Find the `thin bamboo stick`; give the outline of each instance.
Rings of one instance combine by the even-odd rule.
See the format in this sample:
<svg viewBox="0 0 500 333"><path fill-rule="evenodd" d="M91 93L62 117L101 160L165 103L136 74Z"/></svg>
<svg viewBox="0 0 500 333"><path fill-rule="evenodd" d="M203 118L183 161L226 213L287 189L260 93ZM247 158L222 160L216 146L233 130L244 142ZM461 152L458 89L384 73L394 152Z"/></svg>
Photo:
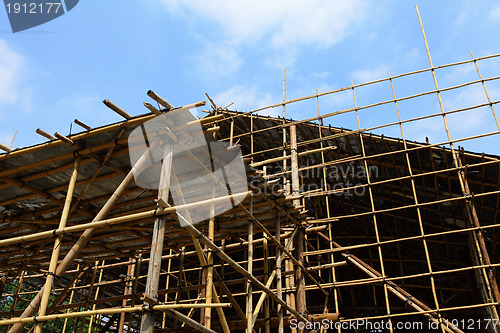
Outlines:
<svg viewBox="0 0 500 333"><path fill-rule="evenodd" d="M50 296L56 270L63 236L60 235L56 237L53 248L48 271L45 284L44 284L42 297L40 303L39 316L43 316L45 315ZM58 228L60 229L65 228L69 214L71 203L76 182L81 159L77 158L74 165L74 169L69 182L67 193L63 209ZM40 333L42 329L43 323L40 323L35 326L34 333Z"/></svg>

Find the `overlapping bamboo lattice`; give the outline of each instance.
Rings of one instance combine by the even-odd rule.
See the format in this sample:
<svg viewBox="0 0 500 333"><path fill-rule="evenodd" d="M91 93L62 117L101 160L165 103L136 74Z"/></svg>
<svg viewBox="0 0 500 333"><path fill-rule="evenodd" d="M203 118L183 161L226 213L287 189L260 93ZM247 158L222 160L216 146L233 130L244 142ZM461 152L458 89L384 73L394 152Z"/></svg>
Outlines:
<svg viewBox="0 0 500 333"><path fill-rule="evenodd" d="M500 127L495 109L499 101L488 94L488 87L499 79L498 73L485 77L479 69L500 57L492 55L439 66L431 64L429 68L287 101L283 87L283 102L256 110L239 112L217 107L213 101L203 123L206 134L240 145L246 159L249 194L241 206L193 227L182 229L174 216L175 208L158 209L154 201L156 193L135 186L128 161L127 136L133 128L173 107L153 92L148 93L159 105L145 104L151 113L134 117L107 100L105 104L127 120L95 129L75 119L86 131L68 136L37 131L51 141L32 147L13 150L0 156L0 226L0 306L0 331L109 332L153 332L144 322L145 318L154 324L154 332L206 331L257 332L293 331L292 320L338 319L339 324L363 320L373 323L392 323L381 331L399 331L396 325L412 323L420 331L434 331L434 325L444 332L495 331L500 295L496 278L500 197L500 160L497 155L466 151L458 147L477 141L492 145L499 142ZM487 113L494 129L456 138L449 118L470 119L465 115ZM479 87L484 94L484 102L448 109L442 97L468 87ZM478 78L447 87L437 86L440 72L473 67ZM398 96L398 84L419 75L428 75L435 87ZM406 134L419 129L424 138L431 129L416 125L424 122L443 129L443 140L418 142ZM389 93L389 98L364 104L361 91L375 86ZM306 119L299 120L261 115L278 109ZM351 107L337 107L335 96L349 95ZM166 216L164 227L154 221L161 216Z"/></svg>

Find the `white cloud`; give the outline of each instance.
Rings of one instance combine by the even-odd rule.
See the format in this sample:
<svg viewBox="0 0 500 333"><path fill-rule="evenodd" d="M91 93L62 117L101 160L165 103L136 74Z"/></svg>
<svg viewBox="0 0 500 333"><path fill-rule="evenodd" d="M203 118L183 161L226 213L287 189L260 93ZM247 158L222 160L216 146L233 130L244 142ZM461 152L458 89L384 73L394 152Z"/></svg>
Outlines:
<svg viewBox="0 0 500 333"><path fill-rule="evenodd" d="M207 72L210 74L226 75L231 73L238 69L242 65L243 61L238 54L234 47L227 45L209 45L201 54L196 56L195 59L199 71L203 72Z"/></svg>
<svg viewBox="0 0 500 333"><path fill-rule="evenodd" d="M234 103L228 109L235 109L239 111L248 112L252 107L252 110L271 105L276 103L276 99L269 93L264 93L256 86L248 86L238 85L216 95L212 98L217 105L223 107L231 103ZM266 109L258 114L262 114L274 116L280 115L280 111L273 109Z"/></svg>
<svg viewBox="0 0 500 333"><path fill-rule="evenodd" d="M17 103L23 91L20 85L22 76L26 70L26 62L23 55L13 50L5 41L0 39L0 105L13 105Z"/></svg>
<svg viewBox="0 0 500 333"><path fill-rule="evenodd" d="M215 22L222 32L221 40L228 45L236 46L251 45L261 40L273 50L286 49L290 58L285 60L294 62L295 54L290 55L289 51L295 52L299 46L304 46L322 48L328 48L341 40L357 25L367 16L367 6L364 0L338 1L316 0L305 1L297 0L276 0L272 1L262 0L215 0L211 1L195 0L160 0L173 15L184 15L188 18ZM212 31L209 26L204 25L202 34ZM274 51L269 58L273 59Z"/></svg>
<svg viewBox="0 0 500 333"><path fill-rule="evenodd" d="M84 91L71 94L65 97L57 102L55 107L59 110L71 110L74 114L83 113L89 113L96 109L96 105L100 106L102 100L96 92L90 91Z"/></svg>
<svg viewBox="0 0 500 333"><path fill-rule="evenodd" d="M357 70L355 71L351 74L355 83L364 83L388 77L388 66L385 64L381 64L383 65L380 65L376 68L372 70Z"/></svg>
<svg viewBox="0 0 500 333"><path fill-rule="evenodd" d="M500 5L496 5L490 12L489 15L489 19L491 20L495 20L495 21L500 19Z"/></svg>

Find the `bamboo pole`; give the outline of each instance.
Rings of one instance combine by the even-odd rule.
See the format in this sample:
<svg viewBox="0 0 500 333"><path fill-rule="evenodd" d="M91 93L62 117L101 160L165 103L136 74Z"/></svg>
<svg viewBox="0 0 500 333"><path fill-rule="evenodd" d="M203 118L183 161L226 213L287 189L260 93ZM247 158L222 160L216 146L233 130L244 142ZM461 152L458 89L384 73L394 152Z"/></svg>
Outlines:
<svg viewBox="0 0 500 333"><path fill-rule="evenodd" d="M127 175L122 182L94 219L94 221L98 221L104 219L109 213L120 197L122 193L126 190L133 180L135 171L140 168L146 157L145 153L138 161L136 164ZM68 268L74 261L90 239L95 229L91 228L87 229L85 231L80 237L57 267L55 275L60 276L64 274ZM43 290L43 288L30 303L21 316L23 318L32 316L39 307ZM24 326L25 322L19 322L10 329L9 333L19 333Z"/></svg>
<svg viewBox="0 0 500 333"><path fill-rule="evenodd" d="M148 90L147 95L165 108L165 111L169 111L174 108L174 106L151 90Z"/></svg>
<svg viewBox="0 0 500 333"><path fill-rule="evenodd" d="M32 322L41 321L45 322L51 320L69 318L85 317L93 315L109 315L119 313L129 313L153 311L166 311L170 313L170 311L178 309L204 308L209 307L213 308L224 307L230 307L231 303L214 303L209 305L201 303L203 304L167 304L150 306L146 307L142 306L138 306L125 308L120 307L74 312L41 316L20 318L16 318L0 320L0 326L20 323L24 324Z"/></svg>
<svg viewBox="0 0 500 333"><path fill-rule="evenodd" d="M11 148L5 145L0 143L0 149L6 152L6 153L10 153L12 150Z"/></svg>
<svg viewBox="0 0 500 333"><path fill-rule="evenodd" d="M353 264L362 271L372 278L378 278L385 282L384 285L387 285L387 289L393 294L424 315L434 322L443 322L445 325L439 325L449 332L464 333L445 319L441 318L438 311L432 311L426 312L431 309L418 299L401 288L363 261L355 256L346 252L342 252L342 254L347 261ZM330 239L320 232L316 233L326 240L332 243L332 245L338 248L342 248L342 246ZM389 319L396 314L389 314L383 317Z"/></svg>
<svg viewBox="0 0 500 333"><path fill-rule="evenodd" d="M197 238L218 256L224 261L231 267L246 278L250 280L255 286L264 291L275 301L283 306L294 315L301 321L305 321L305 317L304 317L292 308L285 302L277 297L274 293L251 274L227 255L225 252L220 251L220 249L203 234L192 225L188 223L184 228L189 232L193 234L195 238Z"/></svg>
<svg viewBox="0 0 500 333"><path fill-rule="evenodd" d="M154 106L149 103L144 103L144 106L150 111L154 114L157 115L157 116L162 114L162 112L154 107Z"/></svg>
<svg viewBox="0 0 500 333"><path fill-rule="evenodd" d="M269 257L269 252L267 236L264 233L263 236L264 240L263 245L263 250L264 272L264 283L267 285L269 278L269 263L268 265ZM264 306L265 327L265 331L266 333L270 333L270 307L269 300L270 299L266 298Z"/></svg>
<svg viewBox="0 0 500 333"><path fill-rule="evenodd" d="M190 233L194 245L201 265L206 267L207 263L207 259L204 254L201 248L201 246L197 238L197 236L188 229ZM223 329L224 333L230 333L226 318L222 309L216 307L219 318L219 320ZM212 286L213 290L213 295L215 303L220 303L219 297L215 288L215 284Z"/></svg>
<svg viewBox="0 0 500 333"><path fill-rule="evenodd" d="M83 128L88 131L92 130L92 128L88 125L78 119L75 119L74 121L75 123Z"/></svg>
<svg viewBox="0 0 500 333"><path fill-rule="evenodd" d="M370 208L372 213L373 227L375 232L376 242L379 243L380 239L377 216L374 212L376 208L371 184L370 169L368 168L368 164L366 160L366 153L364 143L364 138L360 133L359 137L363 159L366 176L368 187L368 192L370 200ZM387 284L383 284L384 292L384 298L386 307L386 311L388 316L391 314L390 307ZM380 244L377 248L378 252L378 256L381 269L382 276L385 276L385 267L382 250ZM361 130L359 112L357 109L357 104L355 92L353 87L352 92L354 105L356 109L355 115L356 114L358 129ZM390 331L392 333L393 331L393 326L390 316L388 320Z"/></svg>
<svg viewBox="0 0 500 333"><path fill-rule="evenodd" d="M128 120L132 118L132 116L122 109L110 101L108 100L103 100L103 104L109 108L114 111L121 116Z"/></svg>
<svg viewBox="0 0 500 333"><path fill-rule="evenodd" d="M247 324L246 333L252 333L253 328L252 324L253 324L252 320L253 304L253 296L252 285L250 281L247 281L246 286L246 312ZM247 257L248 255L247 265L247 269L249 275L253 274L253 262L254 258L253 243L253 221L249 220L248 223L248 250ZM250 198L249 209L250 213L253 213L253 197Z"/></svg>
<svg viewBox="0 0 500 333"><path fill-rule="evenodd" d="M96 287L96 291L94 297L94 301L98 299L99 297L100 288L101 288L99 284L101 283L104 270L104 269L101 267L105 265L105 260L102 260L101 266L100 268L98 280L98 284ZM94 319L95 315L91 315L90 317L90 321L88 327L88 332L91 333L94 322ZM92 310L96 310L96 304L92 304ZM93 289L89 290L89 295L91 295L91 290ZM82 325L81 331L83 331L83 329L84 325ZM88 300L90 300L90 297L88 297ZM95 262L98 263L98 262L99 261Z"/></svg>
<svg viewBox="0 0 500 333"><path fill-rule="evenodd" d="M293 155L288 155L284 156L278 157L268 159L251 164L252 167L256 167L271 163L273 162L282 161L289 159L294 159ZM331 150L338 148L334 146L329 146L327 147L310 150L304 151L305 152L296 153L296 155L300 156L304 156L321 152L323 152ZM289 131L292 131L293 126L291 126ZM292 134L289 135L292 137Z"/></svg>
<svg viewBox="0 0 500 333"><path fill-rule="evenodd" d="M131 214L109 219L99 219L95 218L93 222L63 228L40 232L24 236L20 236L11 238L10 239L0 240L0 247L28 241L44 239L52 237L54 235L60 235L91 229L95 229L136 220L145 219L149 217L153 217L156 215L164 215L174 213L178 210L180 211L205 206L224 201L234 196L232 195L225 196L193 203L176 206L177 207L162 208L155 210L149 210L144 212ZM249 195L253 192L249 191L245 194ZM115 197L110 198L114 199Z"/></svg>
<svg viewBox="0 0 500 333"><path fill-rule="evenodd" d="M214 268L213 270L214 261L213 254L209 251L207 255L207 259L206 278L207 282L206 291L206 304L211 304L212 302L214 286L213 285L213 274ZM215 228L214 217L213 218L214 210L214 206L212 205L211 217L209 218L208 235L209 240L214 241ZM211 327L211 309L207 308L205 311L205 325L209 330Z"/></svg>
<svg viewBox="0 0 500 333"><path fill-rule="evenodd" d="M199 237L196 233L196 228L187 228L193 242L194 246L200 262L202 266L208 266L208 260L202 251L199 241ZM177 195L178 194L181 204L185 204L185 200L180 187L175 171L172 175L173 184L174 184ZM229 329L227 323L224 313L221 309L217 308L217 311L221 325L223 329L224 333L229 333ZM212 295L214 299L215 303L220 303L219 297L215 288L215 284L212 284ZM188 220L188 226L191 226L191 218L187 209L186 212L186 218L178 214L179 219L182 218ZM214 243L209 239L207 238L208 241ZM209 200L214 200L213 198Z"/></svg>
<svg viewBox="0 0 500 333"><path fill-rule="evenodd" d="M167 290L169 289L171 273L172 259L168 259L167 269L167 273L165 285L165 289ZM162 329L164 329L166 325L166 315L164 312L163 316L162 325ZM165 295L164 303L168 303L168 295L166 292ZM169 251L169 252L170 257L173 253L173 251L172 247ZM163 261L163 256L162 259Z"/></svg>
<svg viewBox="0 0 500 333"><path fill-rule="evenodd" d="M257 303L252 316L252 325L254 325L257 320L260 310L264 301L267 297L267 294L264 292L262 292ZM294 238L298 231L299 227L296 226L293 232L288 240L287 244L285 245L285 249L288 250L290 249L294 242ZM281 275L281 269L278 268L281 266L277 266L277 269L273 271L273 272L267 281L266 286L267 287L269 288L272 284L274 279L278 273ZM280 299L282 299L282 295L279 295Z"/></svg>
<svg viewBox="0 0 500 333"><path fill-rule="evenodd" d="M485 265L490 266L492 263L486 246L484 237L476 210L472 201L472 197L473 195L470 190L464 171L463 170L458 173L461 179L464 187L463 193L466 198L466 209L468 218L472 226L478 228L475 234L477 239L482 258ZM493 296L493 301L500 302L500 293L495 275L494 270L490 268L487 273L489 282L491 285ZM456 159L459 167L462 167L462 163L461 159L458 155Z"/></svg>
<svg viewBox="0 0 500 333"><path fill-rule="evenodd" d="M56 137L46 132L39 128L37 128L36 133L52 141L57 139Z"/></svg>
<svg viewBox="0 0 500 333"><path fill-rule="evenodd" d="M277 296L279 299L283 299L282 288L282 262L280 249L276 247L276 268L271 275L276 274L276 282ZM278 333L284 333L283 320L283 307L279 304L277 304ZM281 243L280 234L280 230L281 226L280 221L280 216L281 215L277 214L276 221L276 235L277 241ZM268 283L271 278L271 277L268 280Z"/></svg>
<svg viewBox="0 0 500 333"><path fill-rule="evenodd" d="M135 272L134 271L135 265L131 262L127 267L127 275L124 282L125 282L124 287L124 295L130 295L132 292L133 278ZM124 332L125 320L126 314L121 312L118 327L118 333L122 333ZM122 300L122 307L126 307L127 305L127 299ZM130 327L126 330L129 331ZM168 285L167 288L168 290Z"/></svg>
<svg viewBox="0 0 500 333"><path fill-rule="evenodd" d="M43 288L43 293L41 298L38 316L45 316L49 300L56 270L63 236L60 235L56 237L53 248L46 280ZM58 228L60 229L65 228L67 221L76 182L81 159L77 158L75 161L73 173L70 178L68 188L64 205ZM38 323L34 329L34 333L40 333L42 329L43 323Z"/></svg>
<svg viewBox="0 0 500 333"><path fill-rule="evenodd" d="M159 275L161 267L161 259L165 229L166 216L158 216L155 220L152 239L150 259L146 284L146 289L144 294L147 298L155 300L157 302L159 279ZM155 313L149 310L148 312L144 313L142 317L140 333L152 333L154 329Z"/></svg>
<svg viewBox="0 0 500 333"><path fill-rule="evenodd" d="M146 289L144 295L146 298L158 302L158 295L159 279L161 267L161 259L162 255L166 220L166 215L155 217L151 244L150 259L148 269L148 274L146 284ZM157 202L161 207L167 204L170 187L171 173L173 172L172 168L173 146L168 144L163 149L163 156ZM153 333L155 320L155 313L150 311L143 314L141 322L140 333Z"/></svg>

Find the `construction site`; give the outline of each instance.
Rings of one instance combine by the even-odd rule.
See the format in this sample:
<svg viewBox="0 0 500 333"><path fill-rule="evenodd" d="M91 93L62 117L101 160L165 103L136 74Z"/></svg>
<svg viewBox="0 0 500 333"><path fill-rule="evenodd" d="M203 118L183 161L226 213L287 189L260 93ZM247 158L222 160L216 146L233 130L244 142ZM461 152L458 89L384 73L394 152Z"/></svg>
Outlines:
<svg viewBox="0 0 500 333"><path fill-rule="evenodd" d="M83 120L74 119L82 131L69 135L36 131L45 139L38 145L16 149L1 144L0 167L0 332L259 332L499 332L500 297L496 269L500 264L498 257L497 230L500 226L500 156L462 148L473 142L500 142L500 126L495 109L499 101L490 96L488 86L500 78L500 73L484 75L482 65L500 59L500 53L437 66L433 62L424 36L430 67L373 81L287 100L283 71L283 101L255 110L232 110L230 106L219 106L212 98L186 106L203 110L206 116L193 120L201 126L206 142L218 141L241 151L246 181L237 203L233 192L222 198L201 196L197 202L176 202L165 188L149 189L136 183L133 173L139 168L131 163L129 139L134 129L177 109L167 101L169 93L148 91L144 110L130 114L112 101L104 100L106 106L123 117L123 121L91 129ZM486 114L493 129L463 137L452 132L448 119L477 113ZM480 88L485 102L447 110L442 98L472 86ZM178 213L184 210L199 211L229 197L233 204L229 209L193 224L183 224ZM475 78L453 86L439 86L438 73L473 66ZM407 133L416 125L424 123L443 129L443 141L417 140ZM424 75L434 84L408 95L397 94L401 81ZM386 91L388 98L368 103L360 102L361 90L372 87ZM321 107L328 98L348 94L352 107L334 109ZM405 108L432 100L433 105L414 115ZM293 120L286 115L290 108L314 116ZM192 164L200 163L192 153L185 154ZM202 191L202 183L189 191Z"/></svg>

